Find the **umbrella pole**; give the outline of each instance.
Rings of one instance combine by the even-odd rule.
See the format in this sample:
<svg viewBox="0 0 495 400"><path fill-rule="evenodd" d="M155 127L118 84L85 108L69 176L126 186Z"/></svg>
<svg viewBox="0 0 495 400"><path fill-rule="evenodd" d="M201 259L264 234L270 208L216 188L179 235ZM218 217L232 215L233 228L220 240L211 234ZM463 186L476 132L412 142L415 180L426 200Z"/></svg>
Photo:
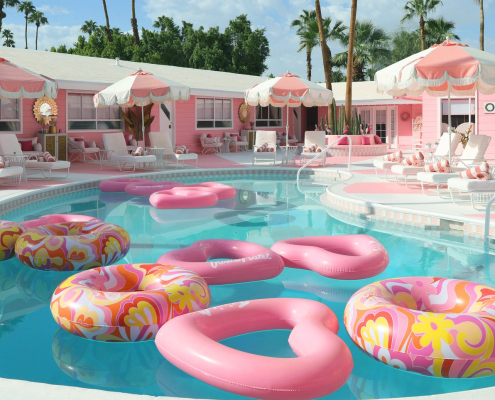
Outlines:
<svg viewBox="0 0 495 400"><path fill-rule="evenodd" d="M288 165L289 159L288 161L289 155L288 149L289 131L289 122L290 108L288 104L287 105L287 113L286 132L286 163L287 167Z"/></svg>
<svg viewBox="0 0 495 400"><path fill-rule="evenodd" d="M449 164L451 163L451 151L452 147L451 142L452 144L451 133L451 99L450 88L450 84L449 82L447 91L448 97L448 125L449 145L449 152L448 156Z"/></svg>
<svg viewBox="0 0 495 400"><path fill-rule="evenodd" d="M144 113L144 107L143 105L141 106L142 112L142 130L143 148L143 153L144 151L146 146L145 145L145 130Z"/></svg>

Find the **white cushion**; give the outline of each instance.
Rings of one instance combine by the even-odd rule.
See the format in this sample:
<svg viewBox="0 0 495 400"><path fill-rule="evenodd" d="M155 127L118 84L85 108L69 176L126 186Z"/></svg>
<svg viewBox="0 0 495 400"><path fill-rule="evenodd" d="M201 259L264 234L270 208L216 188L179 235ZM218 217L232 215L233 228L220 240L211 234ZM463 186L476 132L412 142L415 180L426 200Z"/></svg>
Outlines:
<svg viewBox="0 0 495 400"><path fill-rule="evenodd" d="M258 130L257 129L256 134L255 146L258 147L262 146L265 142L270 148L276 148L277 141L276 138L276 131L266 131Z"/></svg>
<svg viewBox="0 0 495 400"><path fill-rule="evenodd" d="M373 162L374 167L385 170L389 170L395 165L399 165L399 163L390 161L388 161L381 159L375 159Z"/></svg>
<svg viewBox="0 0 495 400"><path fill-rule="evenodd" d="M423 167L406 166L401 164L396 164L391 167L391 169L392 173L400 175L415 175L423 171L424 171Z"/></svg>
<svg viewBox="0 0 495 400"><path fill-rule="evenodd" d="M186 160L197 159L198 157L199 156L195 153L188 153L186 154L175 154L175 156L179 161Z"/></svg>
<svg viewBox="0 0 495 400"><path fill-rule="evenodd" d="M124 156L128 155L128 152L124 136L122 132L118 132L116 133L112 133L102 134L104 145L106 150L113 150L116 156Z"/></svg>
<svg viewBox="0 0 495 400"><path fill-rule="evenodd" d="M3 178L11 176L21 175L23 172L23 168L19 166L14 166L10 167L0 168L0 177Z"/></svg>
<svg viewBox="0 0 495 400"><path fill-rule="evenodd" d="M430 183L447 183L448 180L459 176L458 172L448 173L430 172L426 172L422 171L424 172L419 172L417 175L417 180L420 181Z"/></svg>
<svg viewBox="0 0 495 400"><path fill-rule="evenodd" d="M121 162L130 162L134 163L149 162L155 162L156 160L156 156L154 155L138 156L127 155L123 156L119 156L118 159Z"/></svg>
<svg viewBox="0 0 495 400"><path fill-rule="evenodd" d="M35 143L33 146L35 152L42 152L43 148L42 149L42 144L40 143Z"/></svg>
<svg viewBox="0 0 495 400"><path fill-rule="evenodd" d="M27 138L18 138L16 139L20 142L25 141L31 141L33 145L34 146L37 142L38 144L38 137L36 136L37 137Z"/></svg>
<svg viewBox="0 0 495 400"><path fill-rule="evenodd" d="M1 134L0 137L0 154L4 154L3 155L7 154L14 155L12 154L19 155L23 155L23 153L20 145L15 134Z"/></svg>
<svg viewBox="0 0 495 400"><path fill-rule="evenodd" d="M484 191L488 192L491 191L495 192L495 180L488 180L486 181L474 179L464 179L459 177L457 178L453 178L449 179L447 183L449 188L461 190L466 191Z"/></svg>
<svg viewBox="0 0 495 400"><path fill-rule="evenodd" d="M308 148L312 146L316 146L323 149L326 147L326 135L324 131L307 131L306 130L305 135L304 147Z"/></svg>
<svg viewBox="0 0 495 400"><path fill-rule="evenodd" d="M30 160L26 162L25 167L28 169L38 169L49 170L62 169L66 169L70 168L71 163L68 161L43 162L38 162L37 160Z"/></svg>

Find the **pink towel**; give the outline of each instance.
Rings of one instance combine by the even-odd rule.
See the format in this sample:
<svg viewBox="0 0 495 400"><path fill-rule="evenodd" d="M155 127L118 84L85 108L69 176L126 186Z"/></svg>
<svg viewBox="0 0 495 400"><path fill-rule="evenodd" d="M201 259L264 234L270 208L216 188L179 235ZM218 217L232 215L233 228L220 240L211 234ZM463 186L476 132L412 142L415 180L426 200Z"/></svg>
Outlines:
<svg viewBox="0 0 495 400"><path fill-rule="evenodd" d="M405 165L409 165L409 166L413 165L414 161L420 161L424 160L424 157L422 153L420 152L418 152L406 158L402 161L402 164ZM422 163L421 166L423 165Z"/></svg>
<svg viewBox="0 0 495 400"><path fill-rule="evenodd" d="M3 169L6 165L4 158L1 155L0 157L0 169Z"/></svg>
<svg viewBox="0 0 495 400"><path fill-rule="evenodd" d="M398 152L388 154L384 156L383 155L383 160L385 161L400 162L402 159L402 152L400 151L396 151Z"/></svg>
<svg viewBox="0 0 495 400"><path fill-rule="evenodd" d="M460 172L459 176L464 179L477 179L477 174L483 172L490 173L490 168L489 164L486 162L471 168L467 169L464 171Z"/></svg>
<svg viewBox="0 0 495 400"><path fill-rule="evenodd" d="M451 173L453 171L451 167L447 166L443 166L439 167L437 172L442 173Z"/></svg>
<svg viewBox="0 0 495 400"><path fill-rule="evenodd" d="M144 151L142 147L137 147L137 149L135 150L133 155L136 156L143 156Z"/></svg>
<svg viewBox="0 0 495 400"><path fill-rule="evenodd" d="M56 161L55 157L52 156L49 152L45 152L44 154L43 152L43 158L45 162L54 162Z"/></svg>
<svg viewBox="0 0 495 400"><path fill-rule="evenodd" d="M412 164L415 167L419 167L424 166L424 162L421 160L414 160Z"/></svg>
<svg viewBox="0 0 495 400"><path fill-rule="evenodd" d="M427 172L439 172L440 168L445 167L450 167L449 161L448 160L444 160L439 162L425 165L424 167L424 171Z"/></svg>
<svg viewBox="0 0 495 400"><path fill-rule="evenodd" d="M480 172L476 174L476 179L479 180L489 180L491 179L491 175L489 173L485 172Z"/></svg>

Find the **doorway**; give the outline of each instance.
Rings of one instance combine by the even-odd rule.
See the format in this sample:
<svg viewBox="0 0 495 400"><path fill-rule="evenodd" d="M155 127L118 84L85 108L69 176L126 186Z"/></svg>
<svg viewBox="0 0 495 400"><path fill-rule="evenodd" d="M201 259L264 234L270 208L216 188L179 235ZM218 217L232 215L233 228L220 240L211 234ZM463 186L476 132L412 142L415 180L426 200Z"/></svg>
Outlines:
<svg viewBox="0 0 495 400"><path fill-rule="evenodd" d="M159 105L160 110L159 113L159 128L160 132L166 133L172 140L172 145L175 146L175 129L174 124L175 110L174 101L168 101Z"/></svg>

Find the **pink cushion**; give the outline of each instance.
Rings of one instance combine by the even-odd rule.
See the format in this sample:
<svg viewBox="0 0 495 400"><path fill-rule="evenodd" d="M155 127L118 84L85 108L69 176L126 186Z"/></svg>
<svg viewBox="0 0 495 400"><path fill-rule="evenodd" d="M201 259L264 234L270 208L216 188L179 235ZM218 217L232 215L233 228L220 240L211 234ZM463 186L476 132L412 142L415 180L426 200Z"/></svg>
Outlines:
<svg viewBox="0 0 495 400"><path fill-rule="evenodd" d="M349 145L348 137L342 137L337 144L340 145ZM340 135L339 137L341 137Z"/></svg>
<svg viewBox="0 0 495 400"><path fill-rule="evenodd" d="M231 133L230 136L232 137L236 136L234 137L237 137L240 135L237 133Z"/></svg>
<svg viewBox="0 0 495 400"><path fill-rule="evenodd" d="M375 144L383 144L380 137L377 135L374 136Z"/></svg>
<svg viewBox="0 0 495 400"><path fill-rule="evenodd" d="M361 145L370 145L370 137L368 136L361 136Z"/></svg>
<svg viewBox="0 0 495 400"><path fill-rule="evenodd" d="M206 136L208 138L213 138L213 135L208 133Z"/></svg>
<svg viewBox="0 0 495 400"><path fill-rule="evenodd" d="M32 140L27 140L25 141L21 141L19 142L21 146L21 150L24 151L34 151Z"/></svg>
<svg viewBox="0 0 495 400"><path fill-rule="evenodd" d="M83 138L75 138L74 140L77 142L82 142L85 148L87 147L85 142Z"/></svg>

